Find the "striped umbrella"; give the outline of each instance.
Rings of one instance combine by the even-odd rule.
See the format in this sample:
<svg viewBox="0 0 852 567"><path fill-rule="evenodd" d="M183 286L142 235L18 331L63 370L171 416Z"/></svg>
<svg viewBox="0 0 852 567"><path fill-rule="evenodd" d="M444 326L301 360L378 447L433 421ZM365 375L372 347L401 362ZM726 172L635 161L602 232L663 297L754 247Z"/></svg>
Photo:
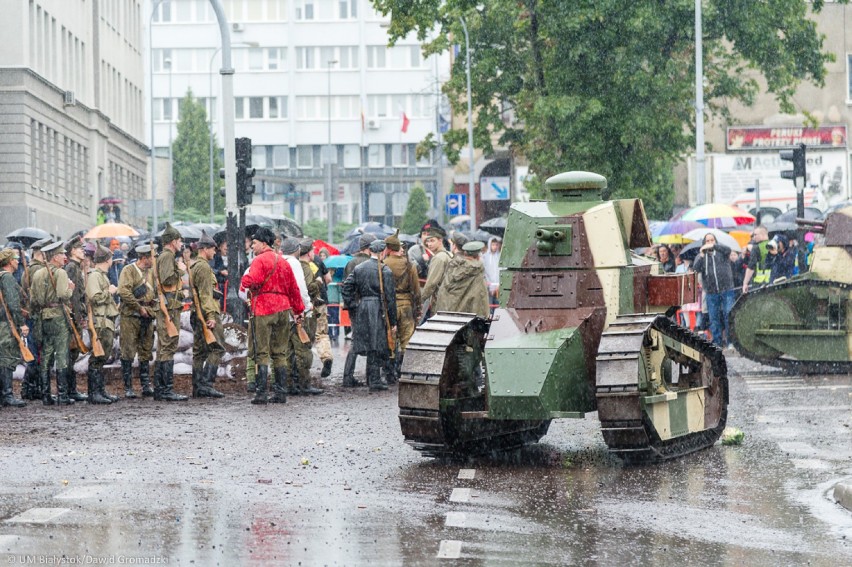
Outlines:
<svg viewBox="0 0 852 567"><path fill-rule="evenodd" d="M734 228L741 225L753 223L756 220L754 216L743 210L727 204L710 203L695 207L689 210L681 216L681 220L687 220L699 222L705 226L713 228Z"/></svg>
<svg viewBox="0 0 852 567"><path fill-rule="evenodd" d="M653 242L664 244L683 244L691 241L683 238L684 234L692 230L705 227L705 225L695 221L674 220L661 223L655 225L651 232Z"/></svg>

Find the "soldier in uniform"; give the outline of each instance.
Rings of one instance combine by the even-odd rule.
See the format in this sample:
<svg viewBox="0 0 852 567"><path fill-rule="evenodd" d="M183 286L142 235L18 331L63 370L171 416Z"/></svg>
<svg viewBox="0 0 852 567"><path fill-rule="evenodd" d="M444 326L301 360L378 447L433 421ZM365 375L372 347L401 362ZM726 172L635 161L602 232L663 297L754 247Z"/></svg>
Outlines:
<svg viewBox="0 0 852 567"><path fill-rule="evenodd" d="M262 226L254 233L251 244L255 257L241 280L241 286L251 294L252 327L252 338L256 362L255 393L252 404L265 404L271 402L286 403L285 381L288 369L288 348L291 313L297 322L301 322L305 308L292 269L287 261L272 249L275 239L274 232ZM273 366L276 385L272 399L268 398L267 387L270 362Z"/></svg>
<svg viewBox="0 0 852 567"><path fill-rule="evenodd" d="M89 361L88 376L89 403L96 404L110 404L119 399L108 395L105 390L105 381L102 371L113 345L115 329L115 317L120 313L113 297L117 288L109 282L108 272L112 264L113 253L106 247L98 246L93 257L94 269L90 270L86 283L86 297L91 307L95 332L104 350L103 356L95 356L93 339L93 351Z"/></svg>
<svg viewBox="0 0 852 567"><path fill-rule="evenodd" d="M217 285L216 278L210 263L216 253L217 246L212 238L202 231L202 236L196 244L197 256L190 267L191 283L193 287L193 297L199 302L191 311L190 317L194 334L193 351L193 397L207 397L220 398L224 395L215 389L214 385L221 359L225 351L223 346L225 342L221 318L220 305L213 292ZM204 326L208 328L217 340L209 345L205 339ZM198 310L199 306L204 319L198 320Z"/></svg>
<svg viewBox="0 0 852 567"><path fill-rule="evenodd" d="M6 307L0 315L0 402L3 406L24 407L27 403L13 396L12 381L14 371L21 359L21 352L12 332L11 324L16 327L21 337L27 337L29 329L25 322L21 308L21 302L19 288L13 274L18 269L19 257L19 252L11 247L0 251L0 292Z"/></svg>
<svg viewBox="0 0 852 567"><path fill-rule="evenodd" d="M362 263L370 259L369 245L378 238L370 233L364 233L359 238L359 251L347 264L344 269L344 281L349 275L353 273L356 267ZM362 386L363 384L355 379L354 372L357 360L357 354L351 347L344 362L343 383L343 387L353 387ZM350 320L353 325L353 334L357 310L357 298L352 298L352 302L344 300L344 304L349 313Z"/></svg>
<svg viewBox="0 0 852 567"><path fill-rule="evenodd" d="M314 332L312 336L319 357L322 363L322 370L320 376L324 378L330 375L333 362L333 356L328 331L328 314L326 285L326 277L330 282L330 276L327 269L321 259L315 257L312 239L308 238L300 241L301 262L309 267L312 279L316 286L316 295L311 297L313 306L314 322Z"/></svg>
<svg viewBox="0 0 852 567"><path fill-rule="evenodd" d="M167 223L161 237L163 251L157 260L155 277L159 292L164 295L165 311L161 308L156 309L158 339L157 360L155 364L154 390L154 399L160 401L186 401L189 397L174 393L174 357L178 344L178 336L170 337L167 331L167 320L179 327L182 304L180 297L182 272L178 265L177 256L182 248L182 238L179 232Z"/></svg>
<svg viewBox="0 0 852 567"><path fill-rule="evenodd" d="M309 239L304 239L299 242L299 260L312 308L306 315L303 322L303 327L310 339L309 343L304 343L300 340L295 321L291 330L291 345L295 358L295 363L290 376L298 376L298 385L294 385L292 393L296 395L318 395L323 393L322 389L317 388L312 385L310 372L313 361L312 344L316 339L317 327L317 306L322 303L321 292L321 284L316 278L310 264L309 254L312 249L313 241Z"/></svg>
<svg viewBox="0 0 852 567"><path fill-rule="evenodd" d="M88 269L88 261L85 254L82 239L77 235L65 244L65 249L68 260L64 268L70 281L75 284L70 303L72 317L78 330L85 329L87 317L86 288L84 275ZM78 392L77 387L76 373L74 367L80 353L75 342L72 340L69 345L69 361L64 378L68 385L68 397L76 401L85 401L87 396Z"/></svg>
<svg viewBox="0 0 852 567"><path fill-rule="evenodd" d="M397 233L386 238L387 255L384 260L384 264L391 269L394 279L396 300L398 333L397 344L398 351L393 359L389 359L386 375L387 383L394 383L398 381L405 350L419 320L421 315L421 302L419 281L416 268L410 261L403 248Z"/></svg>
<svg viewBox="0 0 852 567"><path fill-rule="evenodd" d="M471 313L487 319L490 315L489 299L484 266L478 256L484 247L484 243L477 241L472 241L463 245L461 254L456 255L450 262L437 293L437 303L436 310Z"/></svg>
<svg viewBox="0 0 852 567"><path fill-rule="evenodd" d="M66 260L65 250L62 241L43 247L47 265L34 274L31 285L31 309L38 314L39 322L38 336L41 342L40 377L43 405L53 405L57 403L62 405L73 404L74 400L68 397L67 382L64 378L68 365L70 330L63 311L67 302L71 299L74 287L63 268ZM50 371L54 358L57 372L57 398L51 396Z"/></svg>
<svg viewBox="0 0 852 567"><path fill-rule="evenodd" d="M134 250L138 258L136 262L126 265L122 270L119 277L118 292L120 299L120 357L126 398L136 398L132 383L132 372L133 360L139 354L139 376L143 396L153 396L154 392L149 380L154 338L154 321L157 305L155 292L156 286L152 269L152 245L139 245Z"/></svg>
<svg viewBox="0 0 852 567"><path fill-rule="evenodd" d="M353 324L352 350L367 357L367 380L370 391L386 390L387 386L381 379L381 370L389 353L387 320L390 324L390 331L395 334L397 321L393 275L390 269L380 263L379 258L385 247L384 241L377 240L370 244L370 259L362 263L344 280L341 292L348 306L357 302L357 314Z"/></svg>
<svg viewBox="0 0 852 567"><path fill-rule="evenodd" d="M36 360L27 363L21 390L22 398L28 400L41 400L42 396L39 375L39 368L38 359L40 346L36 340L35 333L30 333L27 337L27 343ZM53 242L50 237L34 242L31 246L31 259L26 269L26 273L22 279L23 295L29 300L32 277L37 271L46 266L42 248ZM31 329L36 328L35 313L28 312L26 319L27 326Z"/></svg>
<svg viewBox="0 0 852 567"><path fill-rule="evenodd" d="M446 234L440 227L432 227L427 230L424 244L432 255L429 265L427 279L422 289L423 311L427 311L431 308L431 312L437 312L435 302L438 289L442 282L446 271L452 256L444 247L443 239Z"/></svg>

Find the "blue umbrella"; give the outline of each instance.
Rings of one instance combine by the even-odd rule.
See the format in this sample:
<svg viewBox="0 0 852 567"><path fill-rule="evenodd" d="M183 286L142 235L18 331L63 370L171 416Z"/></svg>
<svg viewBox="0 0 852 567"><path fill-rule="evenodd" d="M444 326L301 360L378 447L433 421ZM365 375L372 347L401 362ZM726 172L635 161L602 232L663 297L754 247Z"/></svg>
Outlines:
<svg viewBox="0 0 852 567"><path fill-rule="evenodd" d="M352 256L343 254L339 255L331 256L324 261L325 267L334 269L339 268L343 268L352 258Z"/></svg>

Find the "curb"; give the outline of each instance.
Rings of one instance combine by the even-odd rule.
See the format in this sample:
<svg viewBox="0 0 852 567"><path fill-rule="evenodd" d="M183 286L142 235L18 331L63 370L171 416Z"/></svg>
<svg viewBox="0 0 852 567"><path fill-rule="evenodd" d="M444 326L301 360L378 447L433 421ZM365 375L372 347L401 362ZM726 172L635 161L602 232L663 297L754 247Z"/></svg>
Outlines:
<svg viewBox="0 0 852 567"><path fill-rule="evenodd" d="M833 491L834 499L842 506L851 512L852 512L852 479L847 479L836 484Z"/></svg>

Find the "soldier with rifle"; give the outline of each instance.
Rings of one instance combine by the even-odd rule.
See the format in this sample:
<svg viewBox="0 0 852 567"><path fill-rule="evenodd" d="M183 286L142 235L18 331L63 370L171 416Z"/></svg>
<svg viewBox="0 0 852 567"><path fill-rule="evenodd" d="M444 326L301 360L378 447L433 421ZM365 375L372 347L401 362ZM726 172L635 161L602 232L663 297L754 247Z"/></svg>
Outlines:
<svg viewBox="0 0 852 567"><path fill-rule="evenodd" d="M6 248L0 252L0 300L3 304L0 319L0 402L3 406L24 407L27 403L13 396L12 379L14 371L22 357L33 359L23 341L29 332L22 313L19 287L13 275L18 268L20 257L18 251L12 248Z"/></svg>
<svg viewBox="0 0 852 567"><path fill-rule="evenodd" d="M71 314L74 322L78 329L86 328L87 318L87 308L85 282L84 274L88 269L89 262L85 254L82 240L80 236L76 236L64 244L68 261L64 268L70 281L75 285L70 302ZM68 386L68 397L76 401L85 401L87 396L78 392L77 387L76 374L74 366L80 354L73 340L69 345L69 361L64 377Z"/></svg>
<svg viewBox="0 0 852 567"><path fill-rule="evenodd" d="M22 278L23 298L27 305L27 312L25 316L27 326L31 329L36 329L36 314L29 310L29 301L32 278L37 271L46 266L42 248L52 243L52 238L48 237L34 242L31 246L31 261L25 267L25 271ZM28 333L27 338L28 346L35 356L32 362L27 362L22 384L21 395L24 400L41 400L42 396L40 383L38 358L40 347L35 333ZM26 263L26 256L21 256L21 261Z"/></svg>
<svg viewBox="0 0 852 567"><path fill-rule="evenodd" d="M163 251L157 260L154 269L158 295L157 326L158 339L157 360L155 366L155 384L154 399L160 401L187 401L187 396L174 393L174 356L177 350L179 334L177 325L182 307L180 296L183 271L179 268L176 256L182 249L182 238L179 232L167 223L161 237Z"/></svg>
<svg viewBox="0 0 852 567"><path fill-rule="evenodd" d="M399 231L386 238L387 255L384 260L384 264L391 269L393 275L396 300L398 335L397 339L397 350L394 354L393 358L389 358L386 370L386 379L389 384L398 382L405 350L415 330L416 325L421 316L421 293L417 270L402 248L402 244L398 237Z"/></svg>
<svg viewBox="0 0 852 567"><path fill-rule="evenodd" d="M109 282L107 273L112 263L112 251L105 247L99 245L93 258L95 268L89 272L85 283L88 302L88 310L87 317L92 338L92 355L89 361L88 375L89 403L96 404L110 404L119 399L106 394L105 382L102 369L113 346L115 327L115 317L120 313L113 297L117 288Z"/></svg>
<svg viewBox="0 0 852 567"><path fill-rule="evenodd" d="M68 397L67 382L64 378L68 367L69 342L72 331L71 326L73 322L66 308L75 287L63 269L66 258L65 250L61 241L42 248L47 262L46 267L34 273L31 284L30 307L38 319L36 332L41 344L41 351L39 372L43 405L59 404L64 405L73 404L74 400ZM57 376L57 398L51 396L50 370L55 359Z"/></svg>
<svg viewBox="0 0 852 567"><path fill-rule="evenodd" d="M155 245L146 244L137 246L134 250L138 258L136 262L126 265L120 273L118 283L118 294L120 298L120 312L121 320L119 337L121 366L126 398L136 398L132 383L133 360L139 355L139 377L143 396L148 397L154 394L149 378L154 339L154 320L157 306L156 295L156 285L152 269L152 256Z"/></svg>
<svg viewBox="0 0 852 567"><path fill-rule="evenodd" d="M189 282L193 298L193 307L190 317L194 335L193 350L193 397L207 397L220 398L224 395L213 387L224 351L224 332L221 321L220 304L214 293L217 282L210 263L216 253L217 247L213 239L202 230L202 236L194 246L197 248L197 256L189 269Z"/></svg>

